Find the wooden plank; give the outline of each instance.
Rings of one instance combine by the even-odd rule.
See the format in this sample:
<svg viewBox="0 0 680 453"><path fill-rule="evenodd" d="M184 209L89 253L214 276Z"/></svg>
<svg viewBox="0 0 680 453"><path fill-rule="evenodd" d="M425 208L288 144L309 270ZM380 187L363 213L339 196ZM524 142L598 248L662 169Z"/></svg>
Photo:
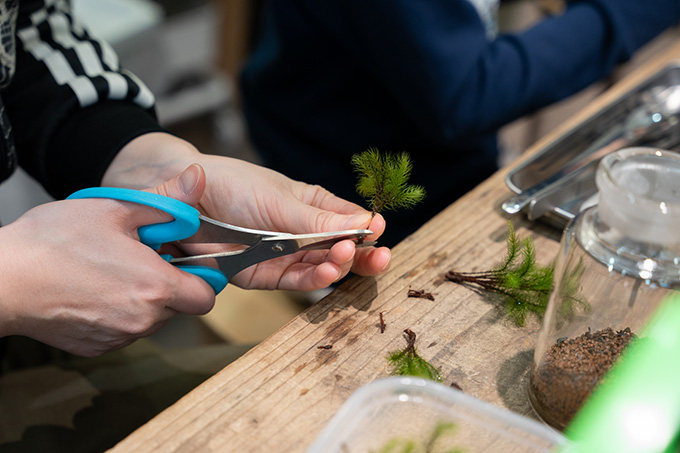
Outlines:
<svg viewBox="0 0 680 453"><path fill-rule="evenodd" d="M405 346L402 330L408 327L418 334L417 345L422 356L440 368L446 383L456 382L467 394L523 414L530 414L526 398L525 380L539 323L534 321L521 328L514 326L501 315L494 300L487 295L447 281L442 276L449 270L483 270L497 263L504 253L508 218L498 206L510 193L503 182L507 169L499 172L457 201L393 249L393 267L387 274L376 278L353 278L284 326L276 333L125 439L112 450L116 452L187 451L304 451L345 400L359 387L391 373L385 357L388 352ZM580 123L680 54L680 43L624 80L555 132L537 144L532 153ZM539 262L547 264L557 253L559 232L517 217L513 221L520 235L534 237ZM407 297L409 287L434 293L435 301ZM387 329L381 334L378 326L380 312L384 313ZM332 344L333 349L323 350L317 346Z"/></svg>

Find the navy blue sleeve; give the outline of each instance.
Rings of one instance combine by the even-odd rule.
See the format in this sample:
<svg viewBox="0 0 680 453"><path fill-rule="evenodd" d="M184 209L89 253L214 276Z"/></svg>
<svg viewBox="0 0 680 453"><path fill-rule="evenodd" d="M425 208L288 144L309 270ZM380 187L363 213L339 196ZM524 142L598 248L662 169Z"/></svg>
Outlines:
<svg viewBox="0 0 680 453"><path fill-rule="evenodd" d="M525 114L566 97L607 75L618 64L626 60L643 44L665 29L677 23L680 16L680 0L591 0L571 1L563 14L550 18L521 34L502 35L492 40L487 39L485 28L474 7L466 0L347 0L336 2L306 0L306 12L316 20L337 46L346 50L366 71L383 84L424 135L443 141L495 132L497 128Z"/></svg>

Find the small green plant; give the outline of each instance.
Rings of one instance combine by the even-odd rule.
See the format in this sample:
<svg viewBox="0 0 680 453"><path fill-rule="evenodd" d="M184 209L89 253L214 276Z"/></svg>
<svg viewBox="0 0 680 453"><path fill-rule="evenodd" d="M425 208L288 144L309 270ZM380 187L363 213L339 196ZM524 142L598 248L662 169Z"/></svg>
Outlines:
<svg viewBox="0 0 680 453"><path fill-rule="evenodd" d="M578 310L589 311L591 307L589 302L580 294L580 283L585 271L585 266L581 255L576 263L573 262L574 257L570 257L565 266L559 286L555 289L562 299L562 303L557 313L557 327L559 330L565 322L571 321Z"/></svg>
<svg viewBox="0 0 680 453"><path fill-rule="evenodd" d="M420 443L413 440L396 437L388 441L378 452L381 453L463 453L463 450L459 448L450 448L445 445L450 442L446 438L455 434L456 426L454 422L438 421L433 430L424 442Z"/></svg>
<svg viewBox="0 0 680 453"><path fill-rule="evenodd" d="M358 194L365 198L373 215L384 210L395 210L401 208L411 208L423 200L426 194L423 186L408 184L412 168L412 161L407 153L392 154L388 153L383 154L373 147L365 151L352 156L351 163L358 176L356 188Z"/></svg>
<svg viewBox="0 0 680 453"><path fill-rule="evenodd" d="M511 222L509 222L509 230L506 236L507 246L507 254L500 264L491 270L483 272L461 272L449 271L446 275L447 279L456 283L476 285L482 289L498 293L504 296L505 301L504 305L510 318L519 326L524 325L528 314L532 313L540 318L544 314L552 287L554 268L554 262L547 267L536 264L534 244L530 237L520 241ZM567 289L569 300L588 307L588 302L578 296L578 281L572 281ZM576 272L572 279L579 279L582 273Z"/></svg>
<svg viewBox="0 0 680 453"><path fill-rule="evenodd" d="M391 352L387 358L390 363L393 367L393 375L400 375L420 377L436 381L441 383L443 380L438 369L418 355L415 345L416 335L411 329L405 329L404 332L406 334L407 346L403 349Z"/></svg>

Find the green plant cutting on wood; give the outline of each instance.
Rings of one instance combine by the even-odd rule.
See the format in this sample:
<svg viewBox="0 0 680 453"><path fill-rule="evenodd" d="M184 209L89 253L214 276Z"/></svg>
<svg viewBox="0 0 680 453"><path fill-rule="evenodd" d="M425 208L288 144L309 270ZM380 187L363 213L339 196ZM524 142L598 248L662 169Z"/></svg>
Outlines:
<svg viewBox="0 0 680 453"><path fill-rule="evenodd" d="M514 229L512 222L509 222L509 230L506 235L507 251L503 260L495 267L490 270L481 272L462 272L450 271L446 273L446 278L456 283L475 285L485 290L497 293L504 296L504 306L508 315L517 325L521 326L525 324L527 316L532 313L541 318L545 312L552 287L554 268L554 263L544 266L537 264L533 241L530 236L521 241ZM572 276L570 290L570 299L579 304L587 306L587 302L578 296L578 285L581 274Z"/></svg>
<svg viewBox="0 0 680 453"><path fill-rule="evenodd" d="M411 329L404 329L407 339L407 346L403 349L391 352L387 357L389 362L393 367L393 374L398 375L411 376L424 378L436 381L441 383L443 380L438 369L424 359L419 355L415 346L416 335Z"/></svg>

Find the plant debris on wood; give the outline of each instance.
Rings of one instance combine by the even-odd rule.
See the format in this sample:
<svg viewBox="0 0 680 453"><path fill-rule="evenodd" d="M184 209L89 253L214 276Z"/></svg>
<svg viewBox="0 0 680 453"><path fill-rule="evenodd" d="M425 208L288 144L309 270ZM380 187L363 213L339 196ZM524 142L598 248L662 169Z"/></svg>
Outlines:
<svg viewBox="0 0 680 453"><path fill-rule="evenodd" d="M432 293L427 292L423 290L414 290L409 288L408 293L408 297L421 298L427 299L432 301L436 300L435 299Z"/></svg>
<svg viewBox="0 0 680 453"><path fill-rule="evenodd" d="M384 333L386 328L386 324L384 320L383 313L385 313L381 311L379 314L379 323L380 333Z"/></svg>
<svg viewBox="0 0 680 453"><path fill-rule="evenodd" d="M333 348L333 345L321 345L316 347L318 348L316 349L322 349L329 350Z"/></svg>
<svg viewBox="0 0 680 453"><path fill-rule="evenodd" d="M416 335L411 329L405 329L404 332L406 335L407 345L404 349L391 352L388 356L388 360L393 367L393 375L399 375L420 377L433 380L441 383L443 380L438 369L425 360L418 354L415 345Z"/></svg>

